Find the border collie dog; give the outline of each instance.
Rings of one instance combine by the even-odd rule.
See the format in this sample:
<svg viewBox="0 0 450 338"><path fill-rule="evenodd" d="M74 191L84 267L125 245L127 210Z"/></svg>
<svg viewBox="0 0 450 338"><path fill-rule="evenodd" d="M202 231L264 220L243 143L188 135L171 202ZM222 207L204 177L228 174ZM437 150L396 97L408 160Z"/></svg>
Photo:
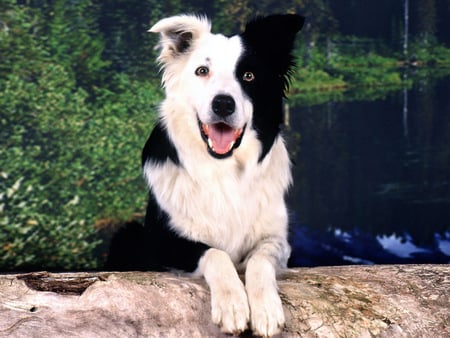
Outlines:
<svg viewBox="0 0 450 338"><path fill-rule="evenodd" d="M127 245L132 251L111 252L110 266L119 269L169 269L182 270L204 277L210 289L212 320L223 332L237 334L250 327L256 335L271 336L280 332L285 320L281 301L277 290L276 273L285 267L291 250L288 241L288 216L284 196L291 182L290 160L279 128L283 121L282 103L294 62L292 50L296 34L303 26L303 17L292 14L260 17L248 23L241 34L230 37L210 32L210 22L204 17L183 15L166 18L155 24L149 32L160 33L160 54L158 60L162 67L162 80L166 96L160 107L159 118L143 150L142 160L143 172L150 189L150 193L144 228L134 235L127 235L125 229L113 242L113 248L123 246L120 242L134 240ZM244 284L237 273L242 272L246 278Z"/></svg>

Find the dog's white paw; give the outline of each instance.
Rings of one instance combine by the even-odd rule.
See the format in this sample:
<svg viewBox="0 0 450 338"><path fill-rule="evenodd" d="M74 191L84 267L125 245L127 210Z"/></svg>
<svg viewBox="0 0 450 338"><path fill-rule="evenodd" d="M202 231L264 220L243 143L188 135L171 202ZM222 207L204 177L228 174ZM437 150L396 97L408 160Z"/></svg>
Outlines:
<svg viewBox="0 0 450 338"><path fill-rule="evenodd" d="M212 321L221 328L222 332L228 333L236 335L246 330L249 320L249 308L247 296L244 287L240 281L237 283L231 283L235 285L228 285L218 290L212 291L211 297L212 315Z"/></svg>
<svg viewBox="0 0 450 338"><path fill-rule="evenodd" d="M249 299L251 311L251 326L253 334L265 337L270 337L280 333L285 323L285 319L281 300L276 290L265 291L267 292L257 295L249 296Z"/></svg>

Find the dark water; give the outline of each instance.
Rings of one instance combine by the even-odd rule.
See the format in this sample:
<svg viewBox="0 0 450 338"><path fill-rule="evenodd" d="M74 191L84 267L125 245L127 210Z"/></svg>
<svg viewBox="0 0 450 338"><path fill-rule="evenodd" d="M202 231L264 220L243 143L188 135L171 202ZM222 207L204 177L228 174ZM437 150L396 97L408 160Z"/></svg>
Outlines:
<svg viewBox="0 0 450 338"><path fill-rule="evenodd" d="M402 263L450 263L450 77L439 80L423 80L415 84L412 89L394 92L381 99L370 101L358 101L291 108L289 141L295 163L294 170L295 185L289 197L289 204L292 211L292 234L293 250L291 265L311 266L320 265Z"/></svg>

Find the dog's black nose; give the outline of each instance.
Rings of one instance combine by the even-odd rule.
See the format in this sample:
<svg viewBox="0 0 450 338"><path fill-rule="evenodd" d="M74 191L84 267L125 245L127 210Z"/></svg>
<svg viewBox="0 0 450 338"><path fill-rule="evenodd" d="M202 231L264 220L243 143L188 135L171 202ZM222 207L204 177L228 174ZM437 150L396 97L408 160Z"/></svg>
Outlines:
<svg viewBox="0 0 450 338"><path fill-rule="evenodd" d="M235 110L235 103L234 98L228 95L221 94L216 96L215 96L212 102L212 108L215 114L220 115L218 116L224 117L233 114Z"/></svg>

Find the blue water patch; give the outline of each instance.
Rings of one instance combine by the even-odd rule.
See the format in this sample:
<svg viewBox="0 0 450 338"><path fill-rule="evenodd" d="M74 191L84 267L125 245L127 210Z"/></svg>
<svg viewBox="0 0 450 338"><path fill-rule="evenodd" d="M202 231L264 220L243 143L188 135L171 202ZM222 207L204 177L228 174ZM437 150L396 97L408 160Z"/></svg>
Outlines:
<svg viewBox="0 0 450 338"><path fill-rule="evenodd" d="M437 243L437 245L439 249L443 254L449 256L450 258L450 232L446 232L442 235L438 234L435 234L435 239Z"/></svg>
<svg viewBox="0 0 450 338"><path fill-rule="evenodd" d="M294 184L287 198L291 219L292 264L304 266L355 264L438 263L450 263L450 158L449 154L450 132L450 77L417 82L411 87L372 99L362 94L347 102L336 101L312 106L291 107L287 137L293 163Z"/></svg>
<svg viewBox="0 0 450 338"><path fill-rule="evenodd" d="M446 232L442 234L436 233L434 244L427 246L418 246L409 234L398 235L394 233L377 235L365 233L358 229L350 231L331 227L325 231L315 231L305 225L296 224L291 231L291 240L292 252L289 266L313 266L362 264L366 265L379 264L394 264L439 263L443 264L450 263L450 233Z"/></svg>
<svg viewBox="0 0 450 338"><path fill-rule="evenodd" d="M411 236L407 235L403 237L397 235L394 233L390 235L380 235L376 236L376 239L380 244L384 250L398 257L407 259L413 257L417 254L430 253L429 249L420 248L413 243Z"/></svg>

